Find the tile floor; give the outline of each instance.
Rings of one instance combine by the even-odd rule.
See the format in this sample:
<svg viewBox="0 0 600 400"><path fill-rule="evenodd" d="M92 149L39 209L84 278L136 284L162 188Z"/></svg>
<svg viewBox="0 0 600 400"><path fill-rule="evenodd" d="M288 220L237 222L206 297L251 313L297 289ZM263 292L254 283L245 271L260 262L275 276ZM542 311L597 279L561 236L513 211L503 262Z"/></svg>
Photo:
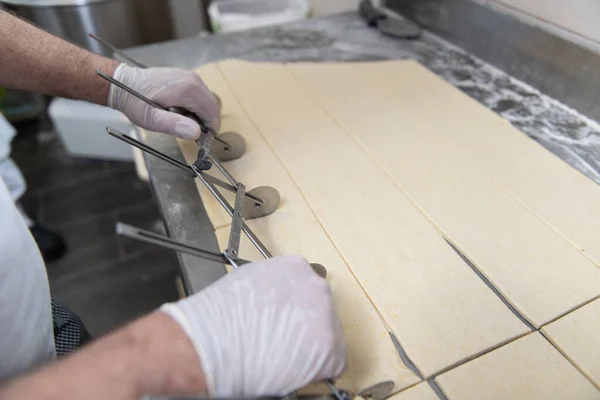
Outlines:
<svg viewBox="0 0 600 400"><path fill-rule="evenodd" d="M24 208L33 219L62 233L68 242L69 252L64 258L47 266L52 296L71 309L81 317L93 336L98 336L152 310L164 302L178 298L175 283L177 273L176 260L171 252L118 237L114 234L114 224L119 220L150 230L160 218L149 187L138 179L132 163L83 159L70 157L48 122L18 126L19 132L13 143L12 157L20 167L28 183L28 189L22 201Z"/></svg>

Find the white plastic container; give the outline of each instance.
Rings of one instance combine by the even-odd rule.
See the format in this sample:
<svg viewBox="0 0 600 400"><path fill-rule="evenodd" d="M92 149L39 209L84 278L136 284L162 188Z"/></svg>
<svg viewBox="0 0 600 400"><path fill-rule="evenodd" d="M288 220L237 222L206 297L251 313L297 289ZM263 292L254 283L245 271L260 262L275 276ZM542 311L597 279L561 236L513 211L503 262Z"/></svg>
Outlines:
<svg viewBox="0 0 600 400"><path fill-rule="evenodd" d="M310 14L310 7L307 0L216 0L211 3L208 10L214 32L221 32L236 31L265 26L286 23L304 19Z"/></svg>
<svg viewBox="0 0 600 400"><path fill-rule="evenodd" d="M134 125L120 112L109 108L86 102L60 98L56 98L51 101L48 111L60 138L69 153L74 156L90 158L128 161L133 160L133 154L130 146L106 133L106 127L110 126L126 134L130 132Z"/></svg>

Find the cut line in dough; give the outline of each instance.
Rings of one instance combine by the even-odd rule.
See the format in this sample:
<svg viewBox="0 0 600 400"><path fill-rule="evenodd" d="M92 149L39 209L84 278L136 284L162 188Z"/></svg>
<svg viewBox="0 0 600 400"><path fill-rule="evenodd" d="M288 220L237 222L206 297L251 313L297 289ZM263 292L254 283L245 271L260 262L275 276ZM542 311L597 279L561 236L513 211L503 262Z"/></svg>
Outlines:
<svg viewBox="0 0 600 400"><path fill-rule="evenodd" d="M509 399L519 400L554 399L597 399L600 393L592 384L539 333L535 332L508 344L503 347L445 373L435 379L448 397L453 400L472 399L504 400Z"/></svg>
<svg viewBox="0 0 600 400"><path fill-rule="evenodd" d="M427 376L472 355L527 332L526 328L477 277L440 236L432 224L426 220L386 175L348 135L312 100L284 66L227 61L217 64L247 114L291 176L344 260L394 332L416 366Z"/></svg>
<svg viewBox="0 0 600 400"><path fill-rule="evenodd" d="M430 74L416 74L415 70L424 69L415 62L397 62L346 64L331 65L299 64L287 66L323 109L345 129L394 181L397 185L444 234L494 285L532 324L538 327L600 294L600 269L554 230L512 197L489 176L482 167L470 160L469 155L451 142L428 122L430 110L413 104L412 93L439 84L441 80ZM479 113L457 114L457 119L477 120ZM405 91L402 85L406 80L405 76L411 77L414 84ZM496 129L496 125L488 125L490 130ZM362 95L353 97L354 92Z"/></svg>
<svg viewBox="0 0 600 400"><path fill-rule="evenodd" d="M281 192L282 202L278 210L269 216L247 221L248 225L274 255L301 254L311 262L320 262L328 269L328 277L349 347L350 361L348 369L342 377L335 382L338 387L355 392L384 380L392 380L396 383L395 391L419 382L419 378L403 364L376 309L355 279L306 203L294 183L266 143L246 118L220 74L204 73L208 67L214 73L214 66L208 66L198 71L208 85L220 96L228 111L223 123L225 127L235 125L239 132L243 134L247 143L247 153L239 159L226 163L228 169L239 182L261 183L273 186ZM251 243L242 233L239 256L253 261L264 259ZM222 250L227 246L229 235L229 226L223 226L215 231ZM304 389L302 393L330 393L326 387L315 386ZM216 214L213 218L222 218L222 225L230 224L231 218Z"/></svg>
<svg viewBox="0 0 600 400"><path fill-rule="evenodd" d="M549 340L558 348L594 382L599 389L600 387L600 347L600 298L590 303L552 323L542 328L542 331Z"/></svg>

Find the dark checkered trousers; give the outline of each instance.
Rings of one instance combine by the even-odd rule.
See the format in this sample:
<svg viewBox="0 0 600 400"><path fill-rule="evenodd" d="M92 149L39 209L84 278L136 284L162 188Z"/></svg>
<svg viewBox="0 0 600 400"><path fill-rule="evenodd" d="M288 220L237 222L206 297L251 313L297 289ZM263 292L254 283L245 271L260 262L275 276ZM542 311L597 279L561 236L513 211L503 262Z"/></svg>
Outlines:
<svg viewBox="0 0 600 400"><path fill-rule="evenodd" d="M91 340L91 337L80 318L67 308L56 301L52 299L51 304L52 308L54 336L55 346L57 357L66 356Z"/></svg>

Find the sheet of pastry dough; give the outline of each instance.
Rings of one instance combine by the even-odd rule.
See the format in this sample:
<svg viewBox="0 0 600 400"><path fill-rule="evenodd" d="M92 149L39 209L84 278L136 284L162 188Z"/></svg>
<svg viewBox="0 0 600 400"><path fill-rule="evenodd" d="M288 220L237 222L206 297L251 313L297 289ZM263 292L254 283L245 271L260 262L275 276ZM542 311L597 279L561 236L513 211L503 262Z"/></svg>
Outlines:
<svg viewBox="0 0 600 400"><path fill-rule="evenodd" d="M390 397L388 400L439 400L438 396L435 393L431 388L427 382L422 382L395 395Z"/></svg>
<svg viewBox="0 0 600 400"><path fill-rule="evenodd" d="M600 186L560 159L496 114L417 63L406 63L402 68L402 72L394 74L394 84L410 95L411 103L422 115L426 115L428 124L467 152L469 156L483 166L495 180L568 239L579 249L591 257L600 267ZM376 65L372 73L389 75L395 65ZM477 115L477 118L456 118L460 115Z"/></svg>
<svg viewBox="0 0 600 400"><path fill-rule="evenodd" d="M396 183L460 250L466 254L506 297L517 308L535 325L539 326L600 294L600 269L571 244L511 196L462 151L428 123L428 112L412 104L412 91L425 90L432 84L428 81L408 92L393 77L397 75L411 74L417 65L414 61L388 63L321 65L288 65L290 69L321 106L363 146ZM457 119L478 119L478 113L458 114Z"/></svg>
<svg viewBox="0 0 600 400"><path fill-rule="evenodd" d="M465 358L523 334L527 329L453 251L428 221L417 210L386 175L348 135L312 101L284 66L227 61L218 65L243 107L292 177L320 222L354 274L395 333L414 363L427 376ZM283 225L289 232L297 228ZM284 241L286 233L275 238Z"/></svg>
<svg viewBox="0 0 600 400"><path fill-rule="evenodd" d="M328 280L331 286L349 347L350 361L348 371L336 382L337 386L355 392L384 380L393 380L398 390L418 382L419 378L404 365L389 336L384 323L374 307L329 239L292 180L266 143L247 119L220 75L207 74L201 68L200 73L211 88L219 94L227 110L224 123L232 127L231 120L235 119L236 131L244 135L247 143L247 151L242 158L227 163L227 168L238 180L247 184L249 190L257 183L270 185L278 189L282 197L282 203L275 213L259 219L246 221L251 228L265 245L274 255L301 254L310 261L322 263L328 270ZM255 261L264 259L242 232L240 257ZM225 250L229 237L229 225L215 231L221 247ZM308 392L330 393L327 388L310 388Z"/></svg>
<svg viewBox="0 0 600 400"><path fill-rule="evenodd" d="M446 395L452 400L471 399L501 400L572 399L599 399L600 392L565 358L539 333L535 332L458 367L439 376L436 380Z"/></svg>
<svg viewBox="0 0 600 400"><path fill-rule="evenodd" d="M248 224L274 255L301 254L311 262L319 262L328 269L328 281L332 289L337 309L347 342L349 353L349 363L347 371L336 382L336 386L356 393L362 389L384 380L394 380L396 391L416 383L420 380L411 370L404 366L395 348L379 315L343 261L302 199L298 197L289 201L278 213L267 217L268 221L249 221ZM250 241L243 235L240 247L240 256L251 261L259 261L263 258ZM224 227L216 231L220 246L226 249L229 236L229 227ZM330 394L329 388L321 385L302 389L302 394ZM285 196L301 196L298 192L291 191Z"/></svg>
<svg viewBox="0 0 600 400"><path fill-rule="evenodd" d="M552 323L542 328L545 335L573 362L591 379L600 387L600 298L590 303Z"/></svg>

